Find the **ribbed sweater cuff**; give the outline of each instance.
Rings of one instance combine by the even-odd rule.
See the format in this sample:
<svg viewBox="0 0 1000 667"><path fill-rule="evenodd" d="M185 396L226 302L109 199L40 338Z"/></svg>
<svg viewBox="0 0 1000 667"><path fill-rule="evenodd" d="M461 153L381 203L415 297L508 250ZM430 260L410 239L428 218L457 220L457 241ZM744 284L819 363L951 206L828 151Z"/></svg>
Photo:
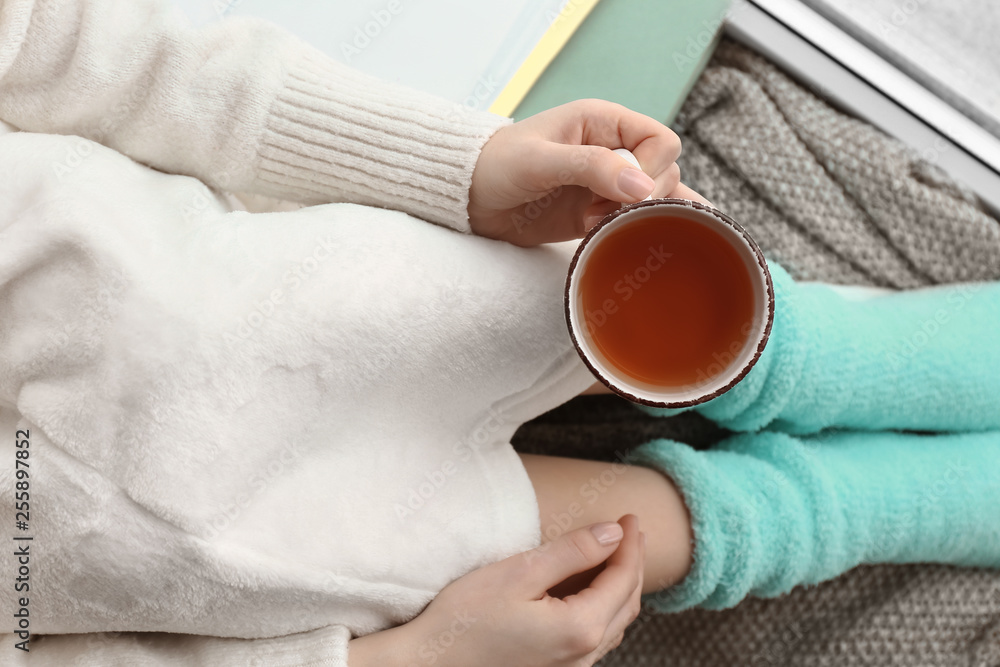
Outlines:
<svg viewBox="0 0 1000 667"><path fill-rule="evenodd" d="M512 122L509 118L477 110L363 74L333 60L307 45L286 74L285 84L273 104L260 145L256 188L272 195L311 204L339 201L391 208L464 232L470 232L467 209L472 174L483 145L499 128Z"/></svg>

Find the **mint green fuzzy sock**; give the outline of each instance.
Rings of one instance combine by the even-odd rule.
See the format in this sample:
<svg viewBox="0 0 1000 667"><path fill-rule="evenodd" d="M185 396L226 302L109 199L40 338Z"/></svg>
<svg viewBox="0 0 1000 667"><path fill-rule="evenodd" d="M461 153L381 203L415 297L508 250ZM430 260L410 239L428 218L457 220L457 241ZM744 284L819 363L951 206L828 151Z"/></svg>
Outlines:
<svg viewBox="0 0 1000 667"><path fill-rule="evenodd" d="M883 432L829 431L821 435L798 438L783 433L765 432L732 436L710 451L698 451L669 439L649 442L631 451L629 461L663 471L680 488L691 515L694 535L694 565L684 580L677 585L642 598L651 610L673 612L696 606L714 609L731 607L747 596L774 597L800 584L812 584L831 579L859 564L931 562L969 566L1000 567L1000 432L924 435Z"/></svg>
<svg viewBox="0 0 1000 667"><path fill-rule="evenodd" d="M890 428L933 431L1000 430L1000 283L970 283L896 292L855 301L822 284L795 282L780 265L769 262L775 287L775 318L768 344L754 368L730 391L693 409L724 426L737 431L752 431L767 427L792 433L809 433L833 426L870 430ZM653 415L677 414L678 410L642 408Z"/></svg>

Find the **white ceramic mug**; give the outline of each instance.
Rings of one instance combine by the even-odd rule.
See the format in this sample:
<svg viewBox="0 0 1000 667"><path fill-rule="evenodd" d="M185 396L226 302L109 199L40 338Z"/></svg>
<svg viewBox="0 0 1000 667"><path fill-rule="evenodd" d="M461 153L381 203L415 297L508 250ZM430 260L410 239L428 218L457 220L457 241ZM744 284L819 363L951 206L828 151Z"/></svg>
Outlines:
<svg viewBox="0 0 1000 667"><path fill-rule="evenodd" d="M571 262L565 290L566 317L573 343L584 362L599 380L617 394L635 402L655 407L678 408L699 404L726 392L744 377L754 365L765 347L774 318L774 294L771 276L762 252L743 227L714 207L684 199L648 199L642 202L626 205L607 216L591 230L581 242ZM586 325L580 292L580 283L593 250L606 238L624 226L639 220L665 215L697 222L714 230L735 250L745 265L751 280L754 303L750 329L742 348L728 358L710 378L697 383L674 387L654 385L626 374L608 360L593 341ZM638 162L629 151L619 148L618 153L638 167Z"/></svg>

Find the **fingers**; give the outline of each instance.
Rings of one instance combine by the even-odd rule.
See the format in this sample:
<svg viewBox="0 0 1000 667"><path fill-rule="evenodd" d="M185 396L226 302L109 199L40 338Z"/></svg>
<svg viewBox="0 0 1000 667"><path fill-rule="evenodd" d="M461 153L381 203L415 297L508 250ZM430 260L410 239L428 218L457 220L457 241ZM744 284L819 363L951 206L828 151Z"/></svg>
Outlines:
<svg viewBox="0 0 1000 667"><path fill-rule="evenodd" d="M550 140L548 154L542 161L549 176L568 168L573 184L587 187L597 194L612 201L627 202L639 201L655 191L657 184L667 185L671 179L679 179L679 175L667 175L681 153L681 143L676 133L658 121L620 105L601 100L579 100L545 112L538 122L546 128L541 134ZM637 171L610 149L626 147L636 156L642 169Z"/></svg>
<svg viewBox="0 0 1000 667"><path fill-rule="evenodd" d="M680 183L680 167L675 163L656 178L656 187L653 193L653 198L661 198L671 196L670 193L674 192Z"/></svg>
<svg viewBox="0 0 1000 667"><path fill-rule="evenodd" d="M622 203L638 202L646 198L679 197L711 205L706 199L680 182L680 170L676 162L681 152L680 140L674 132L658 121L620 105L601 100L582 100L560 106L523 121L533 140L530 157L518 160L519 166L514 175L517 186L537 197L565 197L565 193L585 189L594 194L594 201L588 205L575 200L570 208L564 200L557 206L548 207L527 232L520 230L513 242L519 246L579 238ZM643 169L638 170L611 149L625 147L632 151Z"/></svg>
<svg viewBox="0 0 1000 667"><path fill-rule="evenodd" d="M582 143L595 144L611 148L624 147L632 151L644 172L650 176L660 185L662 176L668 181L673 178L679 179L679 172L675 175L666 175L675 165L682 151L680 139L670 128L650 117L617 104L596 100L582 102L586 116ZM625 202L639 201L642 197L632 200L620 200ZM654 191L653 196L664 196Z"/></svg>
<svg viewBox="0 0 1000 667"><path fill-rule="evenodd" d="M642 572L646 556L646 544L645 533L639 532L640 552L640 562L639 566L640 574L638 583L626 602L617 612L615 616L608 625L605 634L604 641L598 649L588 657L596 663L607 654L621 645L627 628L638 616L641 611L641 600L643 584Z"/></svg>
<svg viewBox="0 0 1000 667"><path fill-rule="evenodd" d="M579 115L579 121L581 130L580 143L597 145L612 148L625 147L632 151L641 165L643 171L655 178L675 163L681 153L681 143L676 133L659 121L621 105L602 100L581 100L566 106Z"/></svg>
<svg viewBox="0 0 1000 667"><path fill-rule="evenodd" d="M617 612L608 627L608 635L612 636L623 633L628 626L636 619L641 611L641 599L644 580L643 574L646 556L646 544L645 533L639 532L639 576L636 588L631 593L625 603Z"/></svg>
<svg viewBox="0 0 1000 667"><path fill-rule="evenodd" d="M658 121L620 105L601 100L581 100L548 110L518 123L525 138L515 145L517 168L510 172L510 183L531 198L563 196L567 190L587 189L598 198L585 210L564 211L565 203L550 208L536 221L545 223L544 233L531 230L530 234L519 234L515 242L518 246L580 237L620 204L641 201L648 196L663 197L676 189L680 181L680 171L675 161L681 153L680 140L674 132ZM626 147L636 156L642 169L636 169L611 149Z"/></svg>
<svg viewBox="0 0 1000 667"><path fill-rule="evenodd" d="M551 143L548 159L550 172L566 169L575 185L581 185L610 201L626 203L640 201L648 196L663 197L675 189L680 181L680 170L676 165L681 153L681 139L668 127L650 117L617 104L600 100L582 100L563 106L564 114L576 114L575 122L562 121L570 126L579 128L577 136L562 137L566 143ZM640 173L610 149L623 147L632 151L642 168Z"/></svg>
<svg viewBox="0 0 1000 667"><path fill-rule="evenodd" d="M539 226L545 235L540 239L537 234L527 235L524 242L517 245L532 245L543 242L559 241L580 238L605 217L616 210L621 206L620 202L595 195L592 202L585 207L578 203L571 214L567 215L563 210L553 208L551 216L546 216ZM684 184L680 182L680 168L675 164L656 179L656 186L652 193L652 198L677 198L693 200L714 207L712 203L700 194ZM582 215L582 225L579 221Z"/></svg>
<svg viewBox="0 0 1000 667"><path fill-rule="evenodd" d="M588 570L607 560L613 554L625 535L622 525L614 522L605 522L571 531L539 547L512 558L521 560L515 564L522 569L517 577L512 577L520 593L527 599L539 599L549 590L572 575Z"/></svg>
<svg viewBox="0 0 1000 667"><path fill-rule="evenodd" d="M583 227L575 238L578 238L588 231L606 216L619 208L622 204L616 200L610 200L595 195L594 200L586 209L583 214ZM662 198L670 196L677 188L680 183L680 168L675 162L655 179L655 187L651 194L652 198Z"/></svg>
<svg viewBox="0 0 1000 667"><path fill-rule="evenodd" d="M609 626L634 595L637 588L641 589L644 560L638 526L638 518L632 514L627 514L620 521L625 533L619 547L609 559L603 571L598 574L589 587L576 595L566 598L566 602L574 608L574 613L601 620Z"/></svg>
<svg viewBox="0 0 1000 667"><path fill-rule="evenodd" d="M610 201L603 198L597 198L599 199L586 208L583 214L583 233L587 232L609 214L620 208L621 204L617 202Z"/></svg>
<svg viewBox="0 0 1000 667"><path fill-rule="evenodd" d="M669 128L660 123L640 114L636 114L648 122L650 134L636 142L641 133L632 134L623 130L621 135L624 147L630 148L644 171L659 181L659 176L674 166L681 153L681 142L678 136Z"/></svg>
<svg viewBox="0 0 1000 667"><path fill-rule="evenodd" d="M543 158L545 162L551 163L554 168L564 168L566 176L571 184L586 187L596 194L609 200L619 202L629 202L640 201L653 192L656 185L655 180L647 174L635 168L623 158L615 154L610 148L594 145L570 145L558 143L547 143Z"/></svg>

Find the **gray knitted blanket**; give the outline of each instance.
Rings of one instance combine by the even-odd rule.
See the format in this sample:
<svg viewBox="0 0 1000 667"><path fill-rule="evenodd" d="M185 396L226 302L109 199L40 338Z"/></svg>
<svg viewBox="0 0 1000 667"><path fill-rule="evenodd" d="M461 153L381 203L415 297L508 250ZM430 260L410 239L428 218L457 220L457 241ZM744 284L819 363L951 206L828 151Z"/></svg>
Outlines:
<svg viewBox="0 0 1000 667"><path fill-rule="evenodd" d="M959 281L1000 280L1000 224L978 208L975 198L930 164L867 125L836 111L754 52L724 40L689 97L675 125L684 141L683 179L744 225L767 253L798 279L904 288ZM621 647L601 661L601 666L921 665L1000 667L1000 572L929 565L862 566L833 581L770 600L748 599L736 608L720 612L694 610L674 615L641 615L630 628ZM521 427L513 443L521 451L612 460L614 454L656 437L667 437L706 447L727 433L692 413L669 419L653 419L616 397L582 397Z"/></svg>

